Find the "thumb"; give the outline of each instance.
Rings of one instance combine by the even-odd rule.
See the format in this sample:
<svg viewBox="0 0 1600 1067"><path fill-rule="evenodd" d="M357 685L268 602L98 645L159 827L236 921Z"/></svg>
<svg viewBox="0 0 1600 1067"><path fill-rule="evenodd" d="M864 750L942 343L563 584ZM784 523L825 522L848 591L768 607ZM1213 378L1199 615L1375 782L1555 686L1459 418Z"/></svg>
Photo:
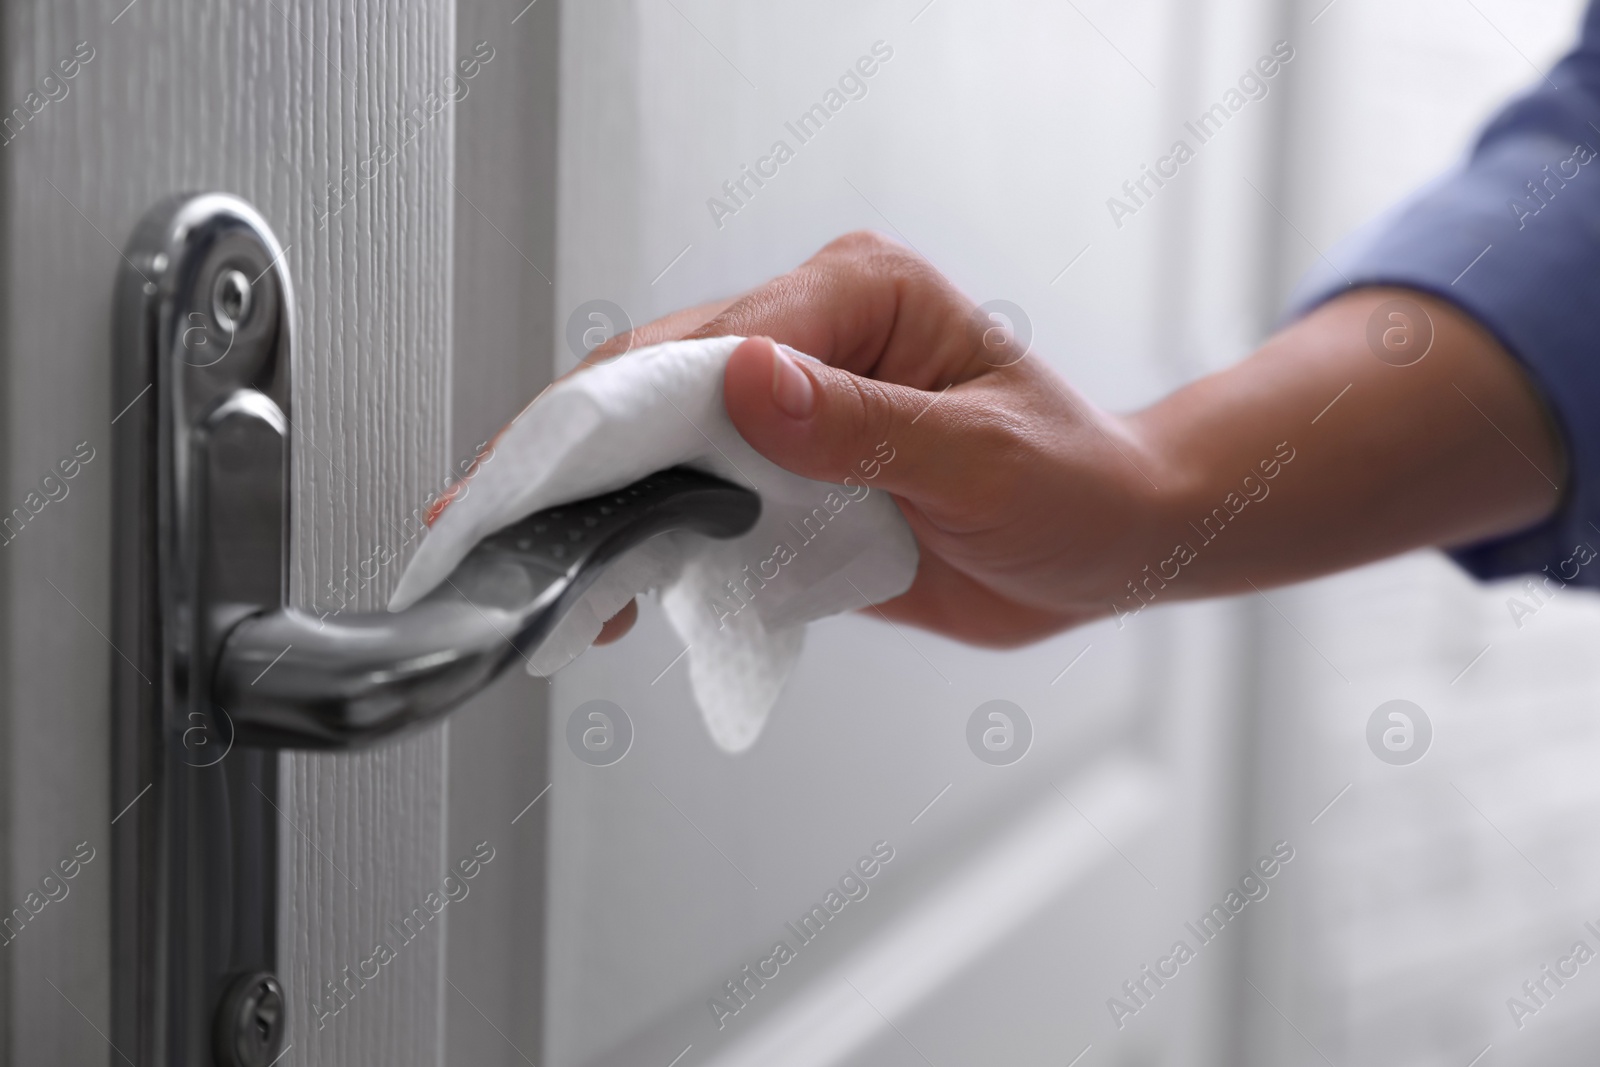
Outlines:
<svg viewBox="0 0 1600 1067"><path fill-rule="evenodd" d="M941 501L950 487L959 486L976 457L953 435L952 412L959 406L956 396L877 381L812 360L791 358L769 338L757 337L742 342L731 355L724 376L725 405L732 422L749 444L771 461L803 477L838 483L849 477L874 479L876 486L918 503Z"/></svg>

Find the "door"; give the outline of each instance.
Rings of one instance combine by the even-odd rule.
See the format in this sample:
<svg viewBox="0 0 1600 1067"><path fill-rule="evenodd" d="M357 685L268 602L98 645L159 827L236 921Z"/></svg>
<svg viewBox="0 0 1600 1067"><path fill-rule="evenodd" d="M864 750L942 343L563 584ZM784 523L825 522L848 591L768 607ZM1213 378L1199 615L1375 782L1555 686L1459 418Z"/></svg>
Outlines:
<svg viewBox="0 0 1600 1067"><path fill-rule="evenodd" d="M717 751L697 721L676 637L647 602L634 634L587 655L552 680L547 1062L559 1065L1231 1063L1242 936L1226 938L1123 1027L1106 1004L1157 957L1288 829L1242 827L1252 605L1186 605L1086 627L1014 653L974 650L862 614L813 624L801 662L756 745L733 758ZM913 247L980 301L1007 300L1029 319L1035 350L1102 403L1125 410L1243 352L1271 315L1255 279L1266 269L1256 236L1273 213L1240 178L1274 189L1256 167L1283 93L1257 105L1163 198L1118 229L1104 200L1279 37L1275 3L833 3L775 9L711 0L571 5L563 40L561 235L556 304L578 338L602 299L638 323L678 307L731 295L795 265L836 235L870 227ZM619 761L597 767L566 745L568 719L607 699L631 717L634 745ZM984 759L985 707L996 701L1033 735L1006 759ZM862 861L875 873L818 933L800 927ZM1182 277L1172 264L1189 262L1198 230L1211 242L1204 269ZM794 131L817 104L829 118ZM562 369L581 354L558 345Z"/></svg>
<svg viewBox="0 0 1600 1067"><path fill-rule="evenodd" d="M114 425L151 396L113 387L112 295L129 235L150 206L179 192L228 191L253 205L276 235L295 295L290 548L292 603L325 612L380 609L407 555L407 528L500 421L540 384L538 349L549 332L551 215L544 139L552 128L556 6L413 0L381 5L264 0L223 4L72 1L7 4L0 18L4 361L0 466L6 522L0 561L0 685L4 693L0 876L9 921L0 971L0 1028L8 1063L135 1062L112 1012L126 977L112 970L112 840L153 793L111 777L110 665L129 660L111 641L111 560L122 529L112 511ZM543 768L539 684L513 677L463 710L459 721L355 753L278 755L277 957L287 1007L284 1063L525 1062L537 1047L541 810L523 811ZM352 984L350 971L480 843L494 854L471 887L372 980Z"/></svg>
<svg viewBox="0 0 1600 1067"><path fill-rule="evenodd" d="M674 636L647 607L633 636L581 660L553 683L548 1061L555 1064L1236 1064L1576 1062L1592 1047L1597 991L1561 963L1593 918L1594 603L1520 580L1481 586L1429 551L1316 582L1214 605L1156 606L1122 629L1105 622L1013 654L980 653L855 617L812 626L802 664L757 746L730 760L699 734ZM622 307L633 322L745 288L794 265L838 233L872 227L911 245L980 301L1005 298L1028 314L1037 349L1099 402L1126 410L1245 355L1267 333L1290 286L1346 233L1455 160L1495 105L1551 70L1585 5L1571 1L1393 5L1297 0L822 3L792 11L714 0L575 5L564 34L563 125L558 311L586 329L596 299ZM1147 971L1261 859L1294 852L1256 902L1164 985ZM635 744L619 762L595 768L564 746L566 720L591 699L612 700L632 717ZM1398 767L1370 747L1364 729L1378 706L1397 697L1425 706L1436 731L1425 761ZM984 763L964 740L970 715L998 698L1032 717L1033 749L1014 765ZM1141 175L1231 90L1238 112L1153 194ZM793 929L861 857L877 874L813 937ZM1293 54L1268 87L1240 80L1283 43ZM790 128L835 89L824 129L802 139ZM1106 211L1128 182L1144 189L1133 215ZM863 56L869 78L840 82ZM776 941L795 951L774 971Z"/></svg>

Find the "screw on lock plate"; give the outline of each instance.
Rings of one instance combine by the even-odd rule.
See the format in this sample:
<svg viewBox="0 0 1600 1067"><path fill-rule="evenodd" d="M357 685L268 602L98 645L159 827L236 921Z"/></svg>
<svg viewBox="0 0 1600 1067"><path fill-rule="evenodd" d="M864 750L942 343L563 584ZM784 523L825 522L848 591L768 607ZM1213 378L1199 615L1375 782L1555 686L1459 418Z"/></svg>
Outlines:
<svg viewBox="0 0 1600 1067"><path fill-rule="evenodd" d="M268 1067L280 1057L287 1028L286 1009L282 988L276 977L266 971L241 975L231 984L218 1006L215 1024L215 1054L219 1063L229 1067Z"/></svg>

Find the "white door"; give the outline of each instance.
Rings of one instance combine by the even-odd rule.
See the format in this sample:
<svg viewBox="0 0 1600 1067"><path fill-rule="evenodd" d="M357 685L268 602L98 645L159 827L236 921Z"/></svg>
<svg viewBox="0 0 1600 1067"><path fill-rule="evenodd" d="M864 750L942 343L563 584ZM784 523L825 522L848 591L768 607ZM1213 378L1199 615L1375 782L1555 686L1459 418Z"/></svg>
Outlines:
<svg viewBox="0 0 1600 1067"><path fill-rule="evenodd" d="M1214 605L1151 608L1125 629L1103 623L1014 654L982 653L857 617L813 626L798 673L755 748L729 760L699 732L672 634L648 605L637 633L580 661L553 681L547 1059L551 1064L1117 1064L1539 1064L1589 1061L1600 986L1570 979L1533 1019L1508 1010L1594 923L1594 598L1474 583L1435 553L1418 553L1315 583ZM1247 354L1269 330L1293 281L1354 227L1453 162L1495 106L1551 69L1585 6L1572 0L1392 3L1315 0L819 3L784 9L712 0L573 3L564 30L558 320L608 299L635 321L738 291L795 265L836 234L868 226L907 242L979 300L1011 300L1031 318L1035 347L1099 403L1126 410ZM1146 975L1254 865L1282 847L1267 893L1162 986ZM593 768L564 747L566 719L589 699L613 700L633 719L634 748L617 764ZM1364 728L1377 707L1391 698L1415 700L1434 717L1434 745L1422 763L1395 767L1370 750ZM1010 767L983 763L964 738L972 712L996 698L1020 706L1035 726L1031 752ZM1238 112L1130 216L1107 208L1231 89ZM879 841L895 850L869 889L805 943L792 928ZM802 142L790 127L820 102L831 117ZM1265 89L1239 80L1267 55L1282 68ZM783 939L798 951L772 975L773 944ZM864 56L871 78L840 83ZM776 140L792 151L772 174Z"/></svg>
<svg viewBox="0 0 1600 1067"><path fill-rule="evenodd" d="M113 967L113 845L159 792L112 776L111 674L140 653L112 647L112 549L132 534L113 513L114 436L152 396L113 384L113 294L135 224L159 201L183 192L229 192L254 206L283 248L281 269L293 288L291 601L319 611L377 610L400 571L373 559L405 556L404 526L541 379L537 355L549 331L556 6L413 0L379 5L271 0L231 3L69 1L7 4L1 14L4 348L0 459L6 529L0 560L0 678L3 706L0 884L8 917L0 974L0 1031L6 1063L143 1063L119 1003L130 979ZM459 727L439 726L356 752L275 755L277 779L276 970L286 1003L283 1063L526 1062L537 1049L542 813L517 818L542 767L538 687L513 677L460 712ZM470 885L373 980L350 985L347 977L480 841L494 854Z"/></svg>
<svg viewBox="0 0 1600 1067"><path fill-rule="evenodd" d="M858 615L811 626L801 664L755 747L732 759L716 751L698 723L675 637L648 603L637 631L616 646L591 652L553 680L547 1059L551 1064L1069 1064L1117 1064L1230 1062L1243 935L1223 939L1120 1030L1106 1007L1246 870L1292 828L1245 825L1241 732L1249 721L1250 605L1191 606L1082 629L1016 653L984 652ZM1104 201L1167 146L1186 113L1274 46L1276 8L1265 4L883 2L760 7L707 0L569 5L563 33L561 234L557 312L589 324L590 301L610 300L637 323L682 306L733 294L796 265L835 235L876 228L914 247L980 301L1010 300L1031 318L1034 346L1103 404L1126 409L1243 352L1270 316L1259 289L1229 281L1264 271L1258 236L1275 216L1240 179L1273 129L1279 93L1232 127L1195 174L1118 229ZM616 764L591 767L565 745L567 719L592 699L612 700L632 719L634 747ZM986 761L968 744L969 721L989 701L1009 701L1032 721L1031 750L1017 763ZM867 892L805 943L795 927L864 858L875 871ZM1213 207L1260 227L1213 232L1209 267L1188 280L1178 274ZM803 140L793 127L816 104L831 117ZM796 954L772 975L776 942ZM558 344L559 369L578 354Z"/></svg>

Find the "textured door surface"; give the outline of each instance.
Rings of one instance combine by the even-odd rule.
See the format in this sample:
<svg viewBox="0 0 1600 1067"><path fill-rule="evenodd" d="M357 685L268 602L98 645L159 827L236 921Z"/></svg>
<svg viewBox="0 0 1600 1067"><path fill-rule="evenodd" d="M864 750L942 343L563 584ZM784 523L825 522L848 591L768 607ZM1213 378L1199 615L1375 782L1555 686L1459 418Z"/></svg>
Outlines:
<svg viewBox="0 0 1600 1067"><path fill-rule="evenodd" d="M399 571L372 561L407 553L405 526L450 473L453 222L459 208L450 186L456 89L474 59L480 79L495 71L458 41L452 0L202 3L42 1L4 5L3 147L4 363L3 507L24 509L0 550L5 612L0 628L0 682L5 700L3 906L21 905L63 858L85 855L66 895L39 910L4 948L4 1027L12 1063L123 1062L109 1046L109 824L140 797L109 795L107 701L110 523L109 442L114 417L149 397L110 394L110 299L122 242L150 203L180 190L225 190L253 202L278 234L297 293L292 592L296 603L340 611L380 607ZM289 991L291 1063L437 1063L444 1039L445 914L359 990L331 999L327 991L438 884L446 869L446 728L355 755L282 756L280 971ZM61 461L77 459L70 481Z"/></svg>

